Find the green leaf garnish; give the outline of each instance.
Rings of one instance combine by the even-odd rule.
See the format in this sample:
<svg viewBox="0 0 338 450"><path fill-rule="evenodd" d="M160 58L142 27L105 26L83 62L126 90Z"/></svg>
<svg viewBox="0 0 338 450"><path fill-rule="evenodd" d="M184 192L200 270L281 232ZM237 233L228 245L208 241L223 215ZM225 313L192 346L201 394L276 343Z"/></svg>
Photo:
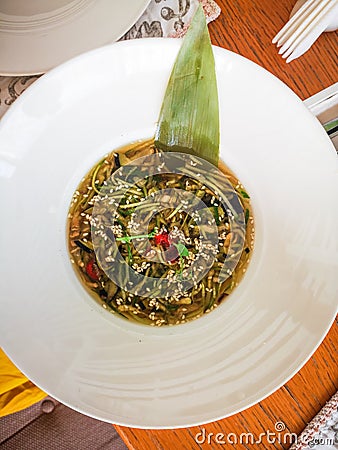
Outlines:
<svg viewBox="0 0 338 450"><path fill-rule="evenodd" d="M185 245L181 243L177 243L179 244L174 244L177 249L178 252L181 257L185 256L185 257L189 255L189 252Z"/></svg>
<svg viewBox="0 0 338 450"><path fill-rule="evenodd" d="M174 151L192 154L204 159L217 166L219 161L219 111L215 63L209 34L204 13L200 4L183 40L182 45L173 67L164 98L155 135L155 146L162 151Z"/></svg>
<svg viewBox="0 0 338 450"><path fill-rule="evenodd" d="M183 257L185 256L189 256L189 252L185 245L179 242L180 243L174 244L173 244L176 248L178 252L179 256L180 268L177 272L176 270L176 274L182 277L182 275L184 268L184 262Z"/></svg>

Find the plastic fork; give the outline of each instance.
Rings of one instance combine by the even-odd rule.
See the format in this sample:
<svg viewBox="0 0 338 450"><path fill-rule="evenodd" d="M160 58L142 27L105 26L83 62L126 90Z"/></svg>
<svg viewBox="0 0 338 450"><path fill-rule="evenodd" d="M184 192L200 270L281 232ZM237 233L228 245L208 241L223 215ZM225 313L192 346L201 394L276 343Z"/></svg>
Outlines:
<svg viewBox="0 0 338 450"><path fill-rule="evenodd" d="M328 3L333 0L307 0L290 19L274 38L273 37L272 43L277 43L277 47L279 47L286 42L286 40L290 38L294 32L296 32L299 26L304 22L311 20L313 16L313 12L315 14Z"/></svg>
<svg viewBox="0 0 338 450"><path fill-rule="evenodd" d="M338 0L307 0L304 4L292 17L274 38L272 42L277 44L277 47L281 47L279 53L285 58L287 63L300 56L307 51L323 31L327 29L331 23L337 21L338 13Z"/></svg>

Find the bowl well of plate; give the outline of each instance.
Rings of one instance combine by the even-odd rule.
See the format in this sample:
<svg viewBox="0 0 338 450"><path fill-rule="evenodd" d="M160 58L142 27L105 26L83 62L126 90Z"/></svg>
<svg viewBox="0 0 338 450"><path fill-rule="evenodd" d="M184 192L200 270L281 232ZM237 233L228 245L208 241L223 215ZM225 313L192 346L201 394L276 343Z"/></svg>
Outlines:
<svg viewBox="0 0 338 450"><path fill-rule="evenodd" d="M167 81L181 42L162 38L124 42L101 48L74 58L40 78L14 104L0 123L1 207L4 212L0 248L5 262L1 285L1 346L17 366L38 386L63 403L83 413L107 422L143 428L163 428L182 427L209 422L238 412L266 397L293 376L317 348L336 316L338 236L335 232L338 213L332 206L337 203L337 160L333 147L321 126L293 93L272 75L239 55L214 47L219 95L221 134L221 158L238 177L250 193L255 220L255 244L250 265L241 283L225 302L208 315L187 324L156 329L123 321L96 305L77 280L68 257L66 227L70 200L81 179L103 155L128 143L153 136Z"/></svg>

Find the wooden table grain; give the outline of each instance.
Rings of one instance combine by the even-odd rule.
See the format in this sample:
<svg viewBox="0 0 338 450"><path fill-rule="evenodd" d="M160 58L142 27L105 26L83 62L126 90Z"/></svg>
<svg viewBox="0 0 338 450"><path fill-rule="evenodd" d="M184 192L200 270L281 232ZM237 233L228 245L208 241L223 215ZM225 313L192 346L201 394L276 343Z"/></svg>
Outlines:
<svg viewBox="0 0 338 450"><path fill-rule="evenodd" d="M130 449L143 450L184 450L225 448L244 449L288 449L295 434L299 434L338 389L337 354L338 322L335 321L325 339L311 358L291 380L269 397L247 410L222 420L201 426L175 430L142 430L116 426L118 431ZM338 33L324 33L307 53L289 64L284 62L271 40L287 20L296 0L216 0L222 10L220 17L208 26L213 44L231 50L255 62L275 75L287 85L303 100L338 81L337 63L338 59ZM256 440L261 433L265 433L260 444L251 444L252 435ZM268 432L277 434L268 438ZM276 432L275 426L280 428L280 433ZM239 438L244 432L247 438Z"/></svg>

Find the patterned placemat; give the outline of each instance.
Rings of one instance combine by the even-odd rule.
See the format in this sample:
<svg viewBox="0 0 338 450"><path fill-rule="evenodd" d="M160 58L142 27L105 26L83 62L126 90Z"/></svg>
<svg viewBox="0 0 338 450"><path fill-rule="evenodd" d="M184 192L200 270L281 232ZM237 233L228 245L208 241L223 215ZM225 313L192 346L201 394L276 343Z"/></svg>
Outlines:
<svg viewBox="0 0 338 450"><path fill-rule="evenodd" d="M329 450L338 449L338 391L326 404L299 436L296 443L291 446L290 450Z"/></svg>

